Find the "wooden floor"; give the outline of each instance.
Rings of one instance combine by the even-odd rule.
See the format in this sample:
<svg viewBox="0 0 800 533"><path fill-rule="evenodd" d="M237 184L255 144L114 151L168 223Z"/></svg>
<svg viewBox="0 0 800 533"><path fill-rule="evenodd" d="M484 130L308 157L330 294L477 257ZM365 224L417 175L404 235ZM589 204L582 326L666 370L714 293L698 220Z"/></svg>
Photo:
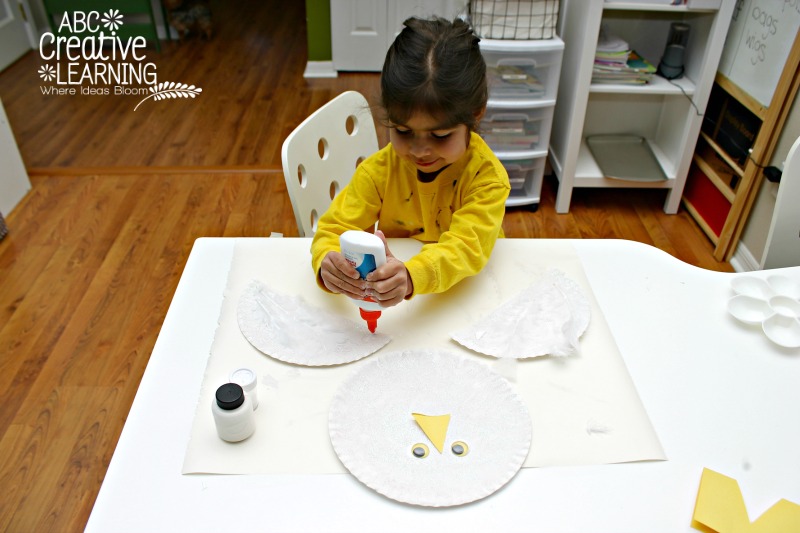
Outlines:
<svg viewBox="0 0 800 533"><path fill-rule="evenodd" d="M279 149L284 137L304 117L340 91L353 88L368 94L377 88L376 74L349 74L333 80L304 80L305 42L303 2L213 3L218 33L212 42L165 43L163 54L153 54L161 79L195 84L205 89L198 100L147 101L134 113L137 97L43 97L39 91L38 58L30 54L0 74L0 94L32 178L33 190L6 219L11 232L0 244L0 390L4 390L0 418L0 531L77 531L84 528L194 239L203 236L263 236L275 231L294 237L297 232L280 169ZM713 260L713 247L686 213L663 214L664 191L577 189L569 215L554 213L555 180L547 178L539 211L509 210L503 225L508 238L622 238L651 244L688 263L708 269L731 271L730 265Z"/></svg>

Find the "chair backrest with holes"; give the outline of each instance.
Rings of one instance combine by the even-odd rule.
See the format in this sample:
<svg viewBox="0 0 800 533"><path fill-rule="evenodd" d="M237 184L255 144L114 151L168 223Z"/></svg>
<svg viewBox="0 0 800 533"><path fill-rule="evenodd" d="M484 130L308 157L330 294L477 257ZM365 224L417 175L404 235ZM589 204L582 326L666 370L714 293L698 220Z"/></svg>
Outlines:
<svg viewBox="0 0 800 533"><path fill-rule="evenodd" d="M316 230L318 218L326 211L335 195L348 183L358 164L364 159L378 150L377 134L367 100L357 91L348 91L341 94L317 110L300 124L285 140L282 147L282 161L284 176L294 212L300 236L312 236Z"/></svg>

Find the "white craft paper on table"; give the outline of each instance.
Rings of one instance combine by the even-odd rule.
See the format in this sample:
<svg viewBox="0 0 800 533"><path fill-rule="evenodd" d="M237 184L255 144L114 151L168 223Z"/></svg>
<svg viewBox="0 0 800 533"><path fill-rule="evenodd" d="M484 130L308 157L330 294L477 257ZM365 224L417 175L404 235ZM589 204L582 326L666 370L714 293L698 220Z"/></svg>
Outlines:
<svg viewBox="0 0 800 533"><path fill-rule="evenodd" d="M513 478L525 460L531 443L531 420L527 408L508 382L489 368L488 364L452 352L419 350L402 352L385 352L375 356L342 384L332 402L329 419L330 438L337 455L350 472L366 485L387 497L406 503L433 507L459 505L489 496ZM451 415L442 452L436 450L411 414ZM426 444L430 452L423 458L413 456L412 448L419 443ZM451 451L454 442L465 442L468 452L461 457Z"/></svg>
<svg viewBox="0 0 800 533"><path fill-rule="evenodd" d="M561 465L585 465L665 459L664 453L587 280L578 257L570 245L560 241L515 241L513 249L501 239L497 243L491 259L480 275L463 281L443 294L421 295L383 312L377 330L392 337L392 343L372 355L351 363L328 367L306 367L280 362L259 352L242 335L237 322L236 308L240 296L251 279L259 279L287 294L301 295L309 305L358 321L358 309L346 298L319 290L310 264L309 239L244 239L237 240L219 325L209 358L182 473L347 473L332 448L327 426L330 403L343 380L386 350L447 350L492 365L514 363L514 368L502 368L530 412L533 430L531 449L522 467ZM538 280L555 267L580 286L591 305L591 323L580 340L580 352L568 357L542 357L520 360L498 360L469 350L449 338L450 333L472 324ZM233 446L217 438L210 407L216 387L225 381L232 370L242 367L254 368L259 378L259 399L254 436ZM422 245L411 240L390 240L390 249L401 261L410 258Z"/></svg>
<svg viewBox="0 0 800 533"><path fill-rule="evenodd" d="M390 337L380 332L370 333L364 323L358 324L341 315L308 305L302 297L281 293L257 280L251 280L240 297L237 309L237 321L243 334L251 344L265 354L284 362L307 366L325 366L349 363L367 356L380 349L390 341Z"/></svg>
<svg viewBox="0 0 800 533"><path fill-rule="evenodd" d="M579 351L579 338L588 327L591 315L589 302L578 284L557 270L549 270L543 277L479 320L451 334L452 338L464 346L480 353L499 358L522 359L546 355L563 356Z"/></svg>

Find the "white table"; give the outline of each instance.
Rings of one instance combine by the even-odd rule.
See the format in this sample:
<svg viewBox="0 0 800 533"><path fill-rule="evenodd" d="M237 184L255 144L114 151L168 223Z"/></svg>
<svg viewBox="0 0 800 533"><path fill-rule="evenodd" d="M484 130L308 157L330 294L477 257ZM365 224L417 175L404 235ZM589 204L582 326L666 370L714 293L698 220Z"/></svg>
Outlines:
<svg viewBox="0 0 800 533"><path fill-rule="evenodd" d="M733 275L694 268L651 246L620 240L571 240L669 460L583 467L523 468L508 485L486 499L459 508L433 509L401 505L372 491L350 475L264 475L228 476L184 475L180 472L206 364L215 331L236 239L206 238L196 241L170 307L88 523L86 531L460 531L644 531L657 532L696 531L689 527L703 466L737 479L752 520L781 498L800 503L800 351L778 348L754 327L738 323L725 310ZM309 245L306 239L263 239L264 245L275 247L276 257ZM763 277L778 272L800 281L800 267L749 274ZM497 244L510 250L524 241L504 239Z"/></svg>

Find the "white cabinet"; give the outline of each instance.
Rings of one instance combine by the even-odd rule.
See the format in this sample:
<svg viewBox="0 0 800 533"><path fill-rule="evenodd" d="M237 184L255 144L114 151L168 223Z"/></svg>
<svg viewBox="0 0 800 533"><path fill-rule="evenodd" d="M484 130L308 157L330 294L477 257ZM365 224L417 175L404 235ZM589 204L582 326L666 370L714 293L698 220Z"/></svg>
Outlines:
<svg viewBox="0 0 800 533"><path fill-rule="evenodd" d="M467 0L331 0L331 30L332 58L334 69L338 71L381 71L387 50L403 26L403 21L412 16L427 18L437 15L452 21L457 15L465 13Z"/></svg>
<svg viewBox="0 0 800 533"><path fill-rule="evenodd" d="M505 205L510 206L528 205L533 209L538 208L559 82L564 42L556 37L548 40L503 40L481 39L480 46L486 62L489 81L489 99L486 112L479 127L479 132L503 164L508 172L512 190Z"/></svg>
<svg viewBox="0 0 800 533"><path fill-rule="evenodd" d="M568 212L573 189L577 187L643 187L669 189L664 209L668 214L677 212L706 105L713 83L735 2L731 0L702 3L713 7L696 8L697 2L676 6L645 2L604 2L600 0L562 0L559 21L559 34L566 43L550 147L550 161L559 181L555 211L562 213ZM658 76L650 83L640 86L591 83L595 51L601 24L629 43L631 48L657 67L665 47L671 26L675 21L690 25L689 39L686 47L684 76L670 82ZM655 156L666 179L655 181L635 181L614 179L604 175L586 143L586 136L603 134L635 135L644 138Z"/></svg>

